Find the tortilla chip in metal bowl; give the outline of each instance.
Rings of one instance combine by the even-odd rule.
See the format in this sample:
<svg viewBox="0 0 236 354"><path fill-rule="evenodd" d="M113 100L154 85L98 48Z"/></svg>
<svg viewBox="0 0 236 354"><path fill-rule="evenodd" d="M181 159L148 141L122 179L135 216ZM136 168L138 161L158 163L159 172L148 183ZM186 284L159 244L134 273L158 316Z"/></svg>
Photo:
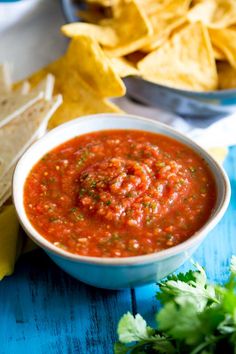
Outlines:
<svg viewBox="0 0 236 354"><path fill-rule="evenodd" d="M66 20L69 24L62 27L62 32L71 39L86 32L99 43L110 60L119 76L123 78L127 89L127 93L130 97L143 103L158 107L170 112L186 117L208 118L226 116L235 111L236 107L236 76L234 44L232 38L236 37L236 8L234 0L215 0L194 1L182 0L178 2L171 0L112 0L108 1L96 0L77 1L67 0L61 0ZM219 14L224 7L224 18L219 19ZM130 31L132 35L129 39L127 35ZM157 18L160 25L155 25ZM125 11L131 11L125 16Z"/></svg>

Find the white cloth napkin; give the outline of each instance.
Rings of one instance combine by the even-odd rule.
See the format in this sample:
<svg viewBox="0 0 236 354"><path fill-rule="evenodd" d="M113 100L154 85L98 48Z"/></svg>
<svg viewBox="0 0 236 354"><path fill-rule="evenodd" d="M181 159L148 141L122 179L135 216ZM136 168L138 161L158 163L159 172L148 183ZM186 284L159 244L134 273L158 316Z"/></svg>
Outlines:
<svg viewBox="0 0 236 354"><path fill-rule="evenodd" d="M115 100L118 105L127 113L139 115L154 119L171 126L184 133L189 137L196 141L200 145L206 149L214 147L227 147L236 145L236 112L224 118L218 119L195 119L197 118L189 119L185 119L157 108L145 106L132 101L126 97Z"/></svg>
<svg viewBox="0 0 236 354"><path fill-rule="evenodd" d="M9 61L14 65L14 79L21 79L56 58L64 52L66 45L66 40L60 33L60 27L64 22L64 18L58 0L21 0L20 2L7 4L0 3L0 62ZM152 118L172 126L177 129L185 133L205 148L218 147L226 147L236 145L236 113L223 119L213 120L201 119L203 120L190 119L186 120L158 109L141 105L133 102L126 97L115 100L123 110L129 113ZM9 13L12 16L5 16Z"/></svg>

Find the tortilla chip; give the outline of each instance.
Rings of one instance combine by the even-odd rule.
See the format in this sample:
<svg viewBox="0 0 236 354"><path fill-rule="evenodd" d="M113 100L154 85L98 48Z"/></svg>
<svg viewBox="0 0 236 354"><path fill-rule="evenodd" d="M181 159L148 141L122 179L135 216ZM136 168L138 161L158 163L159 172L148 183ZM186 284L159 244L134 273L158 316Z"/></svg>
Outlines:
<svg viewBox="0 0 236 354"><path fill-rule="evenodd" d="M105 13L104 15L104 11L100 11L100 9L90 9L92 8L84 10L80 9L78 11L78 15L79 19L85 22L91 23L94 24L99 24L100 21L104 19L104 17L107 17ZM109 15L108 17L110 17Z"/></svg>
<svg viewBox="0 0 236 354"><path fill-rule="evenodd" d="M89 91L86 91L85 87L80 86L78 94L80 94L80 99L77 101L70 100L69 97L64 98L63 103L55 113L49 122L48 128L51 129L61 124L81 116L99 113L122 113L122 111L115 105L108 101L104 99L99 98Z"/></svg>
<svg viewBox="0 0 236 354"><path fill-rule="evenodd" d="M215 147L213 148L208 148L207 150L218 163L221 164L223 163L228 153L228 148L226 147Z"/></svg>
<svg viewBox="0 0 236 354"><path fill-rule="evenodd" d="M19 115L12 121L7 124L0 129L0 181L6 172L15 164L18 159L29 145L37 138L41 136L45 132L48 120L58 107L61 102L61 98L57 97L51 101L40 100L31 107L29 107L26 111Z"/></svg>
<svg viewBox="0 0 236 354"><path fill-rule="evenodd" d="M235 89L236 87L236 69L231 66L228 62L223 62L223 61L217 63L217 67L219 80L219 89Z"/></svg>
<svg viewBox="0 0 236 354"><path fill-rule="evenodd" d="M153 35L149 39L146 44L143 48L143 50L149 52L155 49L164 43L168 38L171 33L177 28L182 25L186 22L188 8L189 10L190 0L164 0L160 1L150 0L139 0L139 4L145 13L150 22L152 26L153 31Z"/></svg>
<svg viewBox="0 0 236 354"><path fill-rule="evenodd" d="M106 100L98 96L78 75L74 75L74 71L66 66L61 59L53 63L46 68L34 74L30 79L33 86L37 84L47 73L47 69L55 75L55 84L54 93L59 93L60 91L63 95L63 102L62 104L52 117L49 122L48 128L51 129L70 120L86 115L99 113L114 112L121 112L118 107Z"/></svg>
<svg viewBox="0 0 236 354"><path fill-rule="evenodd" d="M142 60L138 64L138 68L143 77L151 81L174 88L177 88L189 90L204 91L213 90L217 88L218 82L216 67L213 50L207 29L201 23L196 23L187 26L179 32L170 40L157 50L149 54Z"/></svg>
<svg viewBox="0 0 236 354"><path fill-rule="evenodd" d="M235 68L236 68L236 30L234 29L222 29L218 30L214 29L209 29L209 32L211 40L214 45L221 50L221 51L225 56L231 65Z"/></svg>
<svg viewBox="0 0 236 354"><path fill-rule="evenodd" d="M101 26L112 28L116 33L118 38L118 42L115 46L111 43L114 48L106 48L106 53L111 57L120 57L126 55L135 51L143 47L147 42L148 37L152 34L152 30L151 25L146 16L144 12L136 2L132 0L120 0L115 7L114 18L106 19L100 22Z"/></svg>
<svg viewBox="0 0 236 354"><path fill-rule="evenodd" d="M82 35L89 35L99 43L104 46L109 47L115 47L119 42L119 40L116 33L113 28L112 28L105 26L101 26L93 24L79 22L77 23L72 23L62 26L61 29L62 33L68 37L72 38L75 37Z"/></svg>
<svg viewBox="0 0 236 354"><path fill-rule="evenodd" d="M217 29L221 28L225 28L230 26L236 23L236 0L201 0L189 11L188 16L188 20L191 22L196 22L200 21L208 27Z"/></svg>
<svg viewBox="0 0 236 354"><path fill-rule="evenodd" d="M86 86L86 90L92 91L99 97L113 97L125 95L125 87L122 81L114 71L109 60L105 55L95 40L87 36L80 36L72 39L66 54L62 57L32 75L29 79L30 83L34 87L50 72L55 78L54 94L62 93L64 98L64 96L70 97L70 100L75 101L81 97L79 85Z"/></svg>
<svg viewBox="0 0 236 354"><path fill-rule="evenodd" d="M135 52L134 52L126 56L126 57L129 63L130 62L133 66L137 67L137 63L143 59L146 55L147 54L141 51L137 51Z"/></svg>
<svg viewBox="0 0 236 354"><path fill-rule="evenodd" d="M10 70L8 65L6 64L0 64L0 94L5 94L11 91L11 87Z"/></svg>
<svg viewBox="0 0 236 354"><path fill-rule="evenodd" d="M147 38L152 32L151 24L149 22L145 14L137 3L132 0L117 0L112 2L112 7L111 7L113 14L112 18L103 18L106 16L100 16L100 20L95 18L89 18L87 15L91 15L91 11L84 15L86 15L86 21L94 23L98 23L101 25L92 25L79 23L63 26L62 30L65 35L72 37L82 34L85 34L89 35L96 39L99 43L105 47L107 54L111 57L118 57L126 55L144 46L147 42ZM88 29L86 34L86 29Z"/></svg>
<svg viewBox="0 0 236 354"><path fill-rule="evenodd" d="M123 82L113 69L108 59L96 41L88 36L79 36L72 40L67 51L65 58L67 64L71 70L70 74L80 76L96 93L102 97L116 97L123 96L126 90Z"/></svg>
<svg viewBox="0 0 236 354"><path fill-rule="evenodd" d="M32 74L31 76L27 78L33 90L36 88L37 92L37 88L41 83L43 81L46 79L47 75L52 75L54 78L54 84L53 93L54 95L62 93L60 91L60 85L58 85L57 78L59 76L65 71L65 59L66 58L62 57L57 60L56 60L45 67ZM20 82L16 82L13 86L14 90L17 90L22 83L21 80Z"/></svg>
<svg viewBox="0 0 236 354"><path fill-rule="evenodd" d="M1 95L0 100L0 127L4 126L6 124L16 117L42 98L43 97L43 93L42 92L30 93L26 95L19 94L18 92L12 92L12 93Z"/></svg>
<svg viewBox="0 0 236 354"><path fill-rule="evenodd" d="M0 214L0 281L4 276L9 275L13 272L17 254L19 224L15 210L13 205L9 205L2 210Z"/></svg>
<svg viewBox="0 0 236 354"><path fill-rule="evenodd" d="M94 4L98 5L103 7L112 6L116 0L115 1L113 0L86 0L87 3Z"/></svg>
<svg viewBox="0 0 236 354"><path fill-rule="evenodd" d="M135 75L139 75L138 71L137 70L129 61L124 58L110 58L111 63L114 69L121 78Z"/></svg>
<svg viewBox="0 0 236 354"><path fill-rule="evenodd" d="M80 72L81 68L77 69L80 65L81 53L76 53L79 55L73 58L72 45L66 55L55 61L39 71L33 74L29 79L30 82L33 88L49 73L53 74L55 78L54 94L62 93L63 97L63 102L59 109L55 113L49 123L49 128L52 128L60 124L83 115L107 112L121 112L118 107L102 98L100 92L111 94L112 87L115 83L107 84L107 80L112 76L118 77L113 68L108 58L105 58L105 65L98 61L98 67L104 71L99 78L98 71L95 76L91 78L91 83L88 76L84 72L81 78ZM94 90L95 84L100 85L99 89ZM95 43L91 38L87 37L85 39L89 38L89 43ZM77 47L75 52L79 52L79 47ZM106 88L102 88L102 85L106 85ZM106 77L105 81L101 76ZM87 71L89 69L86 64ZM75 39L72 42L79 40ZM94 60L96 62L96 56Z"/></svg>
<svg viewBox="0 0 236 354"><path fill-rule="evenodd" d="M213 45L213 50L215 59L218 60L225 60L227 59L223 52L217 47Z"/></svg>

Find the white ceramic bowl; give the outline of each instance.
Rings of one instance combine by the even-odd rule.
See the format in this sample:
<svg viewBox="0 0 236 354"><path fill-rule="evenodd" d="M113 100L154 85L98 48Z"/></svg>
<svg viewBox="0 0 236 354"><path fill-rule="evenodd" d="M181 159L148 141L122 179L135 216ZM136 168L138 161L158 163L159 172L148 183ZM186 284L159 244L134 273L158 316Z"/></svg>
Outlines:
<svg viewBox="0 0 236 354"><path fill-rule="evenodd" d="M128 115L106 114L100 114L77 119L58 127L47 134L28 149L19 161L15 170L13 181L13 196L14 202L19 219L26 232L33 241L43 248L55 263L65 271L77 279L94 286L103 288L114 289L118 289L143 285L149 283L155 282L174 271L190 257L213 227L219 222L226 210L230 199L230 185L227 177L221 166L205 151L190 139L171 128L156 121L135 116ZM173 138L187 145L197 152L208 164L215 178L217 189L217 199L215 207L210 218L202 228L186 241L174 247L155 253L141 256L121 258L104 258L83 256L72 254L62 249L58 248L48 241L37 232L28 219L24 208L23 195L25 181L30 171L36 162L45 154L62 143L71 139L76 136L95 131L112 129L133 129L153 132L162 134Z"/></svg>

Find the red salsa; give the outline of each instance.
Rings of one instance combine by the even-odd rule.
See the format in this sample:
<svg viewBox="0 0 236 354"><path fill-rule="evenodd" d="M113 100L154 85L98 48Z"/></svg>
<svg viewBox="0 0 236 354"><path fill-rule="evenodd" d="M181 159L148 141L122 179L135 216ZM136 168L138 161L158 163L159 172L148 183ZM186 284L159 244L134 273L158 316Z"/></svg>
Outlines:
<svg viewBox="0 0 236 354"><path fill-rule="evenodd" d="M75 254L102 257L122 257L142 255L159 251L178 244L189 238L209 219L216 200L216 189L214 180L205 161L190 148L166 136L136 130L112 130L92 133L79 136L59 146L48 153L33 167L25 183L24 204L29 219L37 231L53 244Z"/></svg>

